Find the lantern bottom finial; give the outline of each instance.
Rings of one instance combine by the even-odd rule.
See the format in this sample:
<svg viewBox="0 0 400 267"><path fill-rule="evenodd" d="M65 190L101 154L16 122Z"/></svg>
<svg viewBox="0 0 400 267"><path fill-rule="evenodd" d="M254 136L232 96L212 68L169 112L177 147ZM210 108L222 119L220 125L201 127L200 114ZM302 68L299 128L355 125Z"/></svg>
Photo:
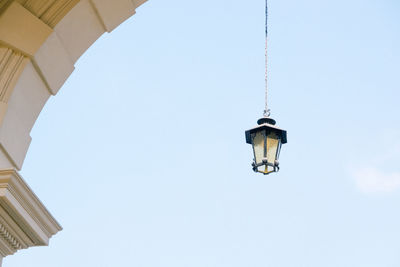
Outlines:
<svg viewBox="0 0 400 267"><path fill-rule="evenodd" d="M279 162L276 160L274 164L267 163L267 162L266 158L262 163L258 164L257 164L253 161L252 165L253 169L253 171L257 173L261 173L265 175L272 174L270 173L278 172L280 168L279 167Z"/></svg>

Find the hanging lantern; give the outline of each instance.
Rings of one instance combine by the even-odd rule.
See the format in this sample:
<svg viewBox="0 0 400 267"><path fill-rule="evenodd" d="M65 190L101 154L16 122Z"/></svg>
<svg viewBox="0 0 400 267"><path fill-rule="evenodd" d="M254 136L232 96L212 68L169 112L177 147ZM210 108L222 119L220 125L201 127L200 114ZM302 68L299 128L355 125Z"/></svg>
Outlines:
<svg viewBox="0 0 400 267"><path fill-rule="evenodd" d="M253 148L254 158L252 165L255 172L262 173L265 175L275 172L279 171L279 158L281 147L281 145L287 143L287 135L286 131L279 128L275 126L276 122L272 119L268 117L265 117L258 120L258 126L245 132L246 136L246 142L252 145Z"/></svg>
<svg viewBox="0 0 400 267"><path fill-rule="evenodd" d="M254 171L265 175L279 171L279 157L282 144L287 143L287 132L275 126L276 122L270 117L270 111L268 108L268 71L267 56L268 24L268 9L267 0L266 1L266 23L265 34L266 32L265 57L266 62L265 69L265 104L264 117L258 120L258 126L245 132L246 136L246 142L253 146L254 160L252 164Z"/></svg>

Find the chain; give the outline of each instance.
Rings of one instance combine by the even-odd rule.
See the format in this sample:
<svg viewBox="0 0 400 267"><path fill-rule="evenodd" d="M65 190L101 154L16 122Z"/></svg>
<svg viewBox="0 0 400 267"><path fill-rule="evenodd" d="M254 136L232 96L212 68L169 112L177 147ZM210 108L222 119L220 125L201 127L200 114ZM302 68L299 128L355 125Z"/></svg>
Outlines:
<svg viewBox="0 0 400 267"><path fill-rule="evenodd" d="M266 18L265 23L265 65L265 102L264 117L269 117L270 115L270 110L268 107L268 48L268 5L267 0L266 0L265 7L265 14Z"/></svg>

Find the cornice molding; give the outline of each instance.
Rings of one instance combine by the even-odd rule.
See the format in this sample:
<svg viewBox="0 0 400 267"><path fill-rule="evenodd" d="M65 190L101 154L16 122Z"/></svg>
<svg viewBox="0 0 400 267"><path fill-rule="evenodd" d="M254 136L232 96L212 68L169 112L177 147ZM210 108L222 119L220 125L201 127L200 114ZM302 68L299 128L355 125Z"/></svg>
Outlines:
<svg viewBox="0 0 400 267"><path fill-rule="evenodd" d="M18 250L23 248L27 248L33 246L41 246L48 245L50 237L63 229L49 212L19 174L14 169L9 170L0 170L0 204L1 208L0 215L0 239L4 242L0 242L0 253L3 254L6 252L6 256L12 254ZM13 235L12 231L16 232ZM7 247L4 247L6 243Z"/></svg>

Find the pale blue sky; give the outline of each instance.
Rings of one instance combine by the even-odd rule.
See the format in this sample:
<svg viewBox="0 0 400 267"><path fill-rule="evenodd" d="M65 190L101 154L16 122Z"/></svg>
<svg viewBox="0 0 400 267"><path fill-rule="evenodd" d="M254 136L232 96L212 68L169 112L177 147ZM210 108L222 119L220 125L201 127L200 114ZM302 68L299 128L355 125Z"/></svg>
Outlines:
<svg viewBox="0 0 400 267"><path fill-rule="evenodd" d="M288 130L288 141L281 153L281 172L270 176L256 175L251 169L252 153L244 138L244 131L254 126L263 109L264 67L264 1L214 0L193 1L183 0L149 0L136 14L113 32L100 38L79 61L75 71L56 97L50 99L32 131L33 140L21 174L65 229L51 240L50 246L22 251L4 260L4 267L113 267L117 266L160 267L400 267L400 105L400 2L396 0L354 0L350 1L290 0L270 1L270 104L273 116L281 127Z"/></svg>

